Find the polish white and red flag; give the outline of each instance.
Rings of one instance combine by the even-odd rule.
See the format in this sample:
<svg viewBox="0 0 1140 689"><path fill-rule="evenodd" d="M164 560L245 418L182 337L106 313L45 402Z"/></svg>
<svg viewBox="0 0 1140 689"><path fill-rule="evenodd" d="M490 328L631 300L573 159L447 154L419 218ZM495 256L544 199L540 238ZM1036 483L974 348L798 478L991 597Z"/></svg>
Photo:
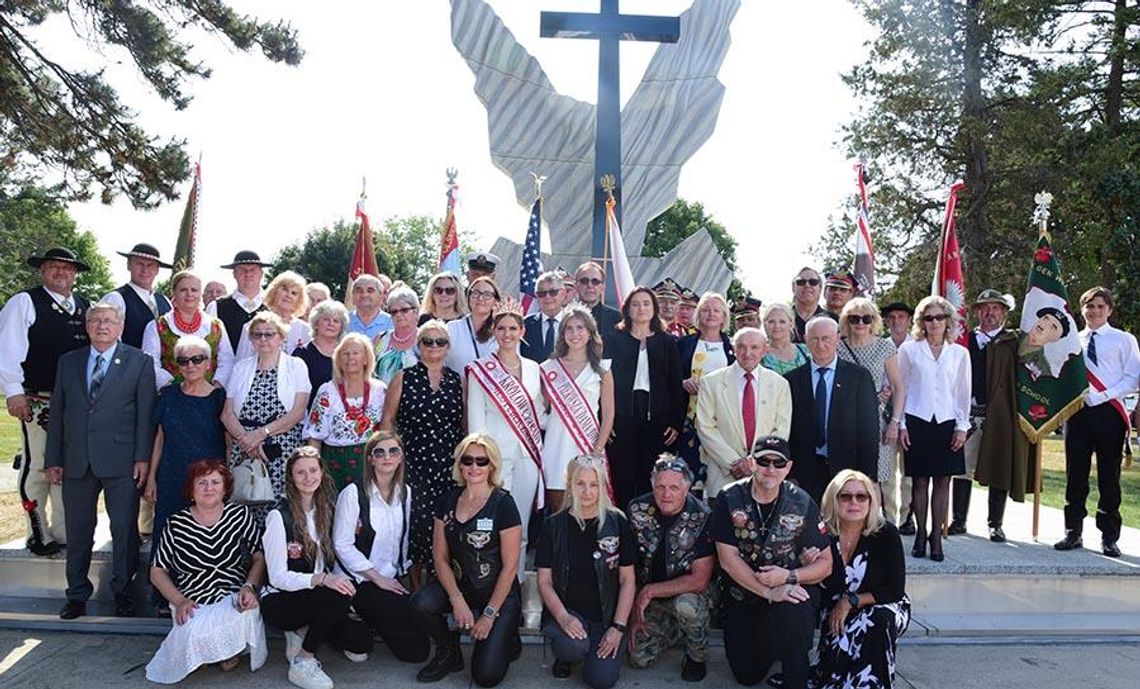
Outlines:
<svg viewBox="0 0 1140 689"><path fill-rule="evenodd" d="M940 246L936 262L931 294L946 298L958 312L962 325L957 342L965 347L968 342L968 330L965 326L966 320L966 305L964 271L959 242L957 238L954 216L958 192L966 185L960 179L951 186L946 206L942 228Z"/></svg>
<svg viewBox="0 0 1140 689"><path fill-rule="evenodd" d="M866 167L866 158L862 157L854 167L857 177L857 182L860 199L860 205L855 234L855 250L852 274L856 281L856 287L858 294L873 299L875 290L874 254L869 225L869 208L867 187L870 177Z"/></svg>

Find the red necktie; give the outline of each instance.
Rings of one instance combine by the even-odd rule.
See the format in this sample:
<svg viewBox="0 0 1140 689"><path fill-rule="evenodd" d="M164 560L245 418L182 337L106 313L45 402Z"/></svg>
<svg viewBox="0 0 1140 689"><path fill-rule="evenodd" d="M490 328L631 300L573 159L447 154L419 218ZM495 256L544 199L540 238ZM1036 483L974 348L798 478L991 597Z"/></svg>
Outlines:
<svg viewBox="0 0 1140 689"><path fill-rule="evenodd" d="M753 375L750 371L744 373L745 382L742 403L742 413L745 437L747 443L746 454L750 454L755 437L756 419L755 397L753 383Z"/></svg>

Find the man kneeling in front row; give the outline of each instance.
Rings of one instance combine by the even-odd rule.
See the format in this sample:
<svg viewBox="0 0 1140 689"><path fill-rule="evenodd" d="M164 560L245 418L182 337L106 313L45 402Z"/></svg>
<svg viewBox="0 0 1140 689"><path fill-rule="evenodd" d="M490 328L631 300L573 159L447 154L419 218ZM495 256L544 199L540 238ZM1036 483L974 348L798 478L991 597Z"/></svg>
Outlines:
<svg viewBox="0 0 1140 689"><path fill-rule="evenodd" d="M710 509L690 493L693 477L687 463L674 455L663 454L655 464L651 478L652 492L630 501L628 515L637 546L636 576L639 589L634 606L630 637L629 662L635 667L648 667L669 648L683 643L685 650L682 666L682 679L693 682L702 680L706 675L711 602L708 587L714 567L714 547L709 530Z"/></svg>
<svg viewBox="0 0 1140 689"><path fill-rule="evenodd" d="M777 659L782 665L786 689L806 689L809 672L809 654L820 595L818 584L831 573L832 559L826 525L821 521L818 507L805 491L785 480L792 466L786 439L767 435L756 442L751 456L755 465L752 477L731 484L721 492L713 509L712 531L720 564L727 577L724 605L724 640L727 659L736 681L748 687L762 682ZM801 559L812 563L800 567Z"/></svg>

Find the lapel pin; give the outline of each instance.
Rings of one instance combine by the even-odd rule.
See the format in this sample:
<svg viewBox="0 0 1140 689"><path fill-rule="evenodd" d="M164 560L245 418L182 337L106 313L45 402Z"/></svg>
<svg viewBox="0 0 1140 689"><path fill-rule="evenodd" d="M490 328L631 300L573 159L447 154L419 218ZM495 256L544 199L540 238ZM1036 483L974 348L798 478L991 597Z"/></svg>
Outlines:
<svg viewBox="0 0 1140 689"><path fill-rule="evenodd" d="M121 362L121 360L119 358L115 358L114 360L114 364L120 364Z"/></svg>

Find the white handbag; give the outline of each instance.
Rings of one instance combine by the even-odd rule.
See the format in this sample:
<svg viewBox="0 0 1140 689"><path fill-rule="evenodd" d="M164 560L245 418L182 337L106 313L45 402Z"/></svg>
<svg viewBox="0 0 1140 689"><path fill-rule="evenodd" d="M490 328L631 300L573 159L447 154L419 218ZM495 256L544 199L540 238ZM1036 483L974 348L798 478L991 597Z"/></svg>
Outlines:
<svg viewBox="0 0 1140 689"><path fill-rule="evenodd" d="M238 503L249 504L269 503L275 500L273 487L264 462L256 458L247 458L232 469L233 487L231 500Z"/></svg>

